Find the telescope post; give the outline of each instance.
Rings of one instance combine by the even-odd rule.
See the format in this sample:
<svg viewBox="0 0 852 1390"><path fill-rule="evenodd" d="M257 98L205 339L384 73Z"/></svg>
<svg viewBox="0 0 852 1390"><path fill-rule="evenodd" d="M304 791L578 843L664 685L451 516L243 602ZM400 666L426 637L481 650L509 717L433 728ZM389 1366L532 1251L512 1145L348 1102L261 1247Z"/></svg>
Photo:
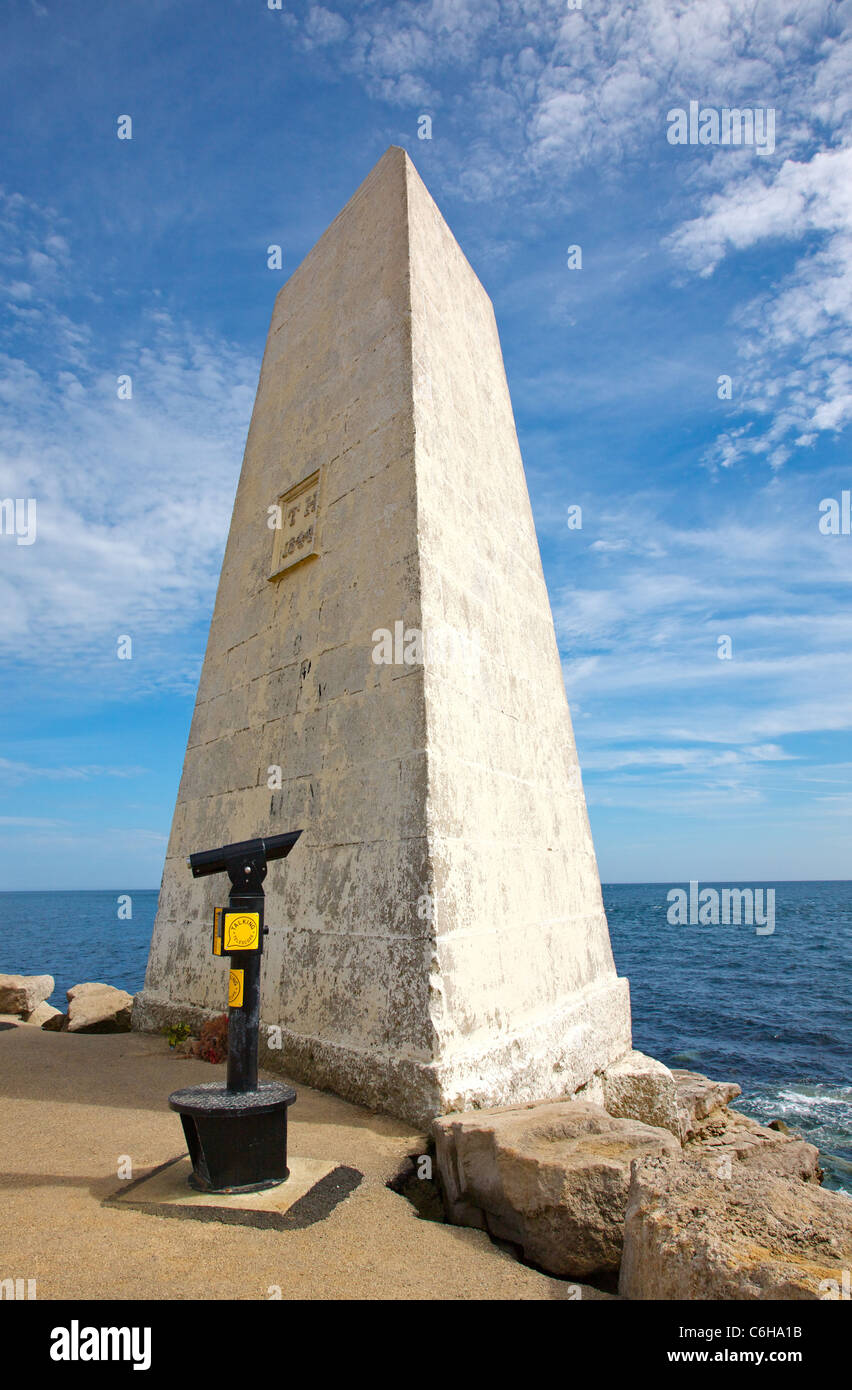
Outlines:
<svg viewBox="0 0 852 1390"><path fill-rule="evenodd" d="M227 1081L186 1088L169 1096L170 1106L180 1114L193 1168L189 1184L205 1192L247 1192L279 1184L289 1176L286 1160L287 1108L297 1099L295 1090L276 1082L257 1082L261 960L265 933L263 884L269 859L286 857L302 832L295 832L239 843L192 855L188 861L195 878L227 871L231 882L228 908L214 910L213 954L229 956L229 1024Z"/></svg>

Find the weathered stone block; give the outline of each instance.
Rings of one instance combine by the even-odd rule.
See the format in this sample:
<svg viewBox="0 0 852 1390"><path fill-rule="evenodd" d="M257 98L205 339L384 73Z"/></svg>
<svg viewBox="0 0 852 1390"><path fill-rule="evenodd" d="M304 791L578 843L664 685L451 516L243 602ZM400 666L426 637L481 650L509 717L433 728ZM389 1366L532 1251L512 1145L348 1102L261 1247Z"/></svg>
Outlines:
<svg viewBox="0 0 852 1390"><path fill-rule="evenodd" d="M687 1155L701 1160L721 1176L729 1176L733 1162L745 1164L751 1171L761 1171L802 1181L820 1183L823 1176L817 1148L794 1133L765 1127L748 1117L728 1109L714 1110L699 1132L688 1139L684 1150Z"/></svg>
<svg viewBox="0 0 852 1390"><path fill-rule="evenodd" d="M87 982L73 987L67 991L68 1009L67 1031L74 1033L108 1033L130 1031L133 997L125 991L99 982Z"/></svg>
<svg viewBox="0 0 852 1390"><path fill-rule="evenodd" d="M445 1116L433 1123L438 1168L449 1216L457 1224L478 1226L523 1248L524 1257L552 1273L575 1277L618 1270L632 1162L651 1154L680 1152L678 1141L666 1131L631 1120L613 1118L596 1105L569 1101Z"/></svg>
<svg viewBox="0 0 852 1390"><path fill-rule="evenodd" d="M22 1015L24 1023L41 1028L45 1026L51 1019L58 1016L61 1020L63 1016L60 1011L45 1001L41 1003L31 1012Z"/></svg>
<svg viewBox="0 0 852 1390"><path fill-rule="evenodd" d="M632 1051L605 1069L602 1080L604 1108L613 1116L637 1119L647 1124L665 1128L680 1139L682 1132L682 1124L676 1080L670 1070L661 1063L639 1051Z"/></svg>
<svg viewBox="0 0 852 1390"><path fill-rule="evenodd" d="M704 1162L684 1157L678 1160L651 1158L635 1165L626 1213L619 1292L628 1299L694 1300L809 1299L832 1298L832 1289L842 1285L842 1271L852 1266L852 1202L843 1195L825 1191L817 1185L750 1170L745 1164L734 1164L729 1179L710 1171Z"/></svg>
<svg viewBox="0 0 852 1390"><path fill-rule="evenodd" d="M33 1012L55 989L55 979L49 975L37 975L27 976L15 974L0 974L0 1013L24 1015Z"/></svg>
<svg viewBox="0 0 852 1390"><path fill-rule="evenodd" d="M713 1115L726 1108L731 1101L741 1094L741 1089L737 1083L717 1082L699 1073L673 1068L672 1073L677 1088L678 1104L681 1120L681 1140L685 1142L699 1133Z"/></svg>

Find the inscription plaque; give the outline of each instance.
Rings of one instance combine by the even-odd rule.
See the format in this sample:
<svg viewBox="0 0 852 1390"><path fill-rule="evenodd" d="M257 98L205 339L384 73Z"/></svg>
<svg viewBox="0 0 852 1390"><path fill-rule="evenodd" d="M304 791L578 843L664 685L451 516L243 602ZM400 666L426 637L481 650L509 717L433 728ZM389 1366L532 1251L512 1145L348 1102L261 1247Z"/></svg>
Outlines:
<svg viewBox="0 0 852 1390"><path fill-rule="evenodd" d="M269 578L272 583L287 571L310 556L318 553L318 535L320 471L317 470L280 497L274 510L275 522L272 569Z"/></svg>

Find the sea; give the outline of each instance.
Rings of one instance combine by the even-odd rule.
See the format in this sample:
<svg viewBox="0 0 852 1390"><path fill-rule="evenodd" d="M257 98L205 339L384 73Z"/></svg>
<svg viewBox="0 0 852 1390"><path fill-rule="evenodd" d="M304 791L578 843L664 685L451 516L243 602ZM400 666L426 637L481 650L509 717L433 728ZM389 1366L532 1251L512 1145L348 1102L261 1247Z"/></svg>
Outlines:
<svg viewBox="0 0 852 1390"><path fill-rule="evenodd" d="M758 933L755 925L671 925L668 884L612 884L602 886L617 970L630 980L634 1046L669 1065L704 1072L715 1079L736 1081L743 1091L735 1106L763 1123L780 1118L820 1148L827 1187L852 1193L852 881L737 884L737 888L775 889L775 931ZM64 1009L66 989L82 981L101 980L135 993L142 988L157 899L157 890L0 893L0 973L51 973L57 985L49 1002ZM730 885L700 884L720 890Z"/></svg>

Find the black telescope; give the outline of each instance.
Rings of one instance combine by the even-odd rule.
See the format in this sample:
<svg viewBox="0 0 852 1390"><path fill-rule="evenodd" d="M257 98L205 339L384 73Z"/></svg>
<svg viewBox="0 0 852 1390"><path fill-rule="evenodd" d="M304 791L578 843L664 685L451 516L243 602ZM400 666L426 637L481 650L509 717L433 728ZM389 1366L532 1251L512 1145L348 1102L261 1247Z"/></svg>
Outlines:
<svg viewBox="0 0 852 1390"><path fill-rule="evenodd" d="M260 999L260 968L265 934L263 885L268 861L287 857L303 832L295 831L235 843L189 855L187 862L195 878L226 872L231 882L228 906L214 908L212 954L229 957L228 988L228 1046L227 1085L217 1082L183 1089L169 1096L170 1107L180 1113L193 1169L189 1182L200 1191L226 1193L247 1192L276 1185L290 1176L286 1163L287 1108L297 1099L295 1090L278 1082L259 1082L257 1078Z"/></svg>
<svg viewBox="0 0 852 1390"><path fill-rule="evenodd" d="M229 866L238 861L247 861L261 856L267 861L283 858L289 854L302 832L296 831L235 843L216 849L197 852L188 857L187 862L195 878L230 871Z"/></svg>

